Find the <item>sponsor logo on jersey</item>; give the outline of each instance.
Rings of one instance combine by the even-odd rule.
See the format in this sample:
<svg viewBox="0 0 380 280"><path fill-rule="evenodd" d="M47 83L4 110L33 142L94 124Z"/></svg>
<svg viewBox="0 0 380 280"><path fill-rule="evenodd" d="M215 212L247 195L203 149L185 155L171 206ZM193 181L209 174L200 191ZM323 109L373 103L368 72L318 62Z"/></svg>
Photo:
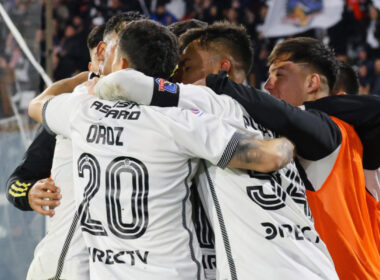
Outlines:
<svg viewBox="0 0 380 280"><path fill-rule="evenodd" d="M113 106L104 103L99 101L96 101L91 104L90 108L96 110L104 115L105 118L119 119L138 120L141 114L139 107L136 103L133 103L125 101L120 101L116 102Z"/></svg>
<svg viewBox="0 0 380 280"><path fill-rule="evenodd" d="M158 86L158 91L161 92L166 92L174 94L178 93L177 92L178 85L177 87L177 85L166 80L160 78L156 78L155 81Z"/></svg>
<svg viewBox="0 0 380 280"><path fill-rule="evenodd" d="M264 237L268 240L272 240L276 238L292 238L296 240L308 240L315 243L319 243L320 239L318 235L314 234L312 228L308 226L304 226L287 224L276 225L272 223L268 222L263 222L265 223L261 223L265 231L266 236Z"/></svg>
<svg viewBox="0 0 380 280"><path fill-rule="evenodd" d="M140 262L146 264L148 263L148 257L149 253L148 251L136 250L115 251L108 249L103 250L96 248L88 248L90 256L90 261L95 262L93 263L100 262L108 265L119 264L124 264L126 263L132 266L136 265L136 262Z"/></svg>

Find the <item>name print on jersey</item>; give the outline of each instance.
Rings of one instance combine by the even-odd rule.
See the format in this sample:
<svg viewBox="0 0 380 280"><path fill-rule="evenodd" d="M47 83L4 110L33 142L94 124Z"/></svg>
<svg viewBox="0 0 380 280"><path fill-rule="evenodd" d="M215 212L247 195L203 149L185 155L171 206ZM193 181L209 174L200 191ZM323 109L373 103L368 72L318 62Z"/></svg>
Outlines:
<svg viewBox="0 0 380 280"><path fill-rule="evenodd" d="M252 129L261 131L264 137L274 138L278 137L277 134L270 130L264 127L260 124L255 122L253 118L252 117L248 115L243 115L244 123L245 128L254 128Z"/></svg>
<svg viewBox="0 0 380 280"><path fill-rule="evenodd" d="M109 118L115 119L119 119L138 120L140 116L141 112L139 111L133 111L133 107L134 108L139 106L135 103L133 103L125 101L120 101L116 102L113 106L107 105L99 101L95 101L91 104L90 108L94 109L104 114L104 117Z"/></svg>
<svg viewBox="0 0 380 280"><path fill-rule="evenodd" d="M133 250L135 251L119 251L115 252L109 249L107 250L102 250L95 248L88 248L90 256L91 261L95 263L96 262L101 262L108 265L111 265L116 263L123 264L127 263L133 266L138 262L142 263L147 264L148 260L148 256L149 252L147 251Z"/></svg>
<svg viewBox="0 0 380 280"><path fill-rule="evenodd" d="M124 128L122 127L112 127L95 124L94 124L89 127L89 129L87 134L86 141L89 143L104 144L110 145L123 146L124 143L120 140L122 132L123 132Z"/></svg>

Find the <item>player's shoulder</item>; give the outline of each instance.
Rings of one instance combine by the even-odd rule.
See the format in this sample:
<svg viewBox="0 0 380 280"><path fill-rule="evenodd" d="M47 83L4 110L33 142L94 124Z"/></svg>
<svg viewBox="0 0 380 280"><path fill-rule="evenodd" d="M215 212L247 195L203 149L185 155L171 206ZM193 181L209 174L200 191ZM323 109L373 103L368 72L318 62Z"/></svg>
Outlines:
<svg viewBox="0 0 380 280"><path fill-rule="evenodd" d="M147 114L156 120L161 119L164 121L176 123L192 122L198 119L202 120L209 117L212 114L209 114L196 107L190 108L169 107L145 106L141 106L142 114Z"/></svg>

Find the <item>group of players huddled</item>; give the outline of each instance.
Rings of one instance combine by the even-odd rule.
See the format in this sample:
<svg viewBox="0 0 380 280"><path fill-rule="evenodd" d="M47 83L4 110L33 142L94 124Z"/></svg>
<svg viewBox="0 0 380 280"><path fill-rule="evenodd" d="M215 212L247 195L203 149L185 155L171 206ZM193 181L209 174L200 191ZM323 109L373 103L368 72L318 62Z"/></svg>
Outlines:
<svg viewBox="0 0 380 280"><path fill-rule="evenodd" d="M252 65L253 49L245 28L226 22L218 22L211 25L195 20L184 21L165 27L133 11L113 16L105 25L96 27L89 34L88 43L91 59L89 71L55 83L30 102L29 115L43 125L21 162L7 182L7 197L15 207L50 216L47 234L37 246L27 276L28 280L64 279L69 280L135 279L139 280L252 279L308 279L380 280L380 97L349 94L357 92L357 78L351 68L337 61L333 51L318 40L301 37L283 40L273 49L269 57L269 77L264 87L270 94L243 84Z"/></svg>

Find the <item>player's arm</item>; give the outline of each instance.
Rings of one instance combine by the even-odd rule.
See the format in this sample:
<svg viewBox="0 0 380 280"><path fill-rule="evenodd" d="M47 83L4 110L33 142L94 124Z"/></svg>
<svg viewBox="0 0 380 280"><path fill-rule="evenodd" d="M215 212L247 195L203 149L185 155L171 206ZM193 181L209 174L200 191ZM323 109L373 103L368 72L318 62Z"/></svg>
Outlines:
<svg viewBox="0 0 380 280"><path fill-rule="evenodd" d="M236 168L253 170L261 172L271 172L280 169L290 162L293 158L294 152L294 146L289 140L283 137L275 139L261 140L256 139L248 134L239 134L239 140L232 157L227 166L229 167Z"/></svg>
<svg viewBox="0 0 380 280"><path fill-rule="evenodd" d="M96 95L101 98L109 100L122 100L133 101L139 104L163 107L177 107L185 109L192 109L196 108L206 112L214 114L222 117L238 126L242 125L240 118L231 118L231 116L241 116L242 112L236 101L226 96L219 96L206 86L200 86L189 84L174 84L160 78L154 78L147 76L142 73L132 69L127 69L115 72L99 80L95 88Z"/></svg>
<svg viewBox="0 0 380 280"><path fill-rule="evenodd" d="M241 104L251 116L256 121L265 127L291 140L295 145L297 150L297 154L305 159L315 161L323 158L332 153L341 144L341 134L339 129L329 116L324 113L317 111L305 111L288 104L254 88L234 83L222 73L218 75L209 75L206 80L207 86L211 87L216 93L229 95Z"/></svg>
<svg viewBox="0 0 380 280"><path fill-rule="evenodd" d="M336 117L354 126L357 133L360 138L363 145L363 164L365 168L372 170L376 169L380 167L380 104L380 97L372 95L340 95L336 96L332 96L320 99L313 102L305 102L305 108L319 110Z"/></svg>
<svg viewBox="0 0 380 280"><path fill-rule="evenodd" d="M84 82L88 79L88 72L82 72L76 76L58 81L54 83L46 89L39 95L37 96L30 102L28 110L29 116L37 121L37 122L42 123L42 113L44 105L51 98L63 93L71 93L76 86Z"/></svg>
<svg viewBox="0 0 380 280"><path fill-rule="evenodd" d="M7 180L6 187L6 197L15 207L23 211L34 210L44 215L53 215L55 210L44 210L42 206L49 206L54 207L59 203L60 195L58 188L50 188L50 192L45 191L50 187L43 183L46 181L50 174L55 145L55 137L47 133L44 129L40 128L34 140L27 150L21 163L16 168ZM43 199L46 198L52 199L49 201Z"/></svg>
<svg viewBox="0 0 380 280"><path fill-rule="evenodd" d="M292 143L285 138L262 140L256 134L249 132L242 132L233 127L220 117L197 110L183 110L178 114L178 110L174 110L166 112L166 116L172 119L168 124L168 128L171 133L169 138L174 140L182 153L192 158L203 158L222 168L228 167L253 170L261 172L270 172L281 168L292 160L294 151L294 147Z"/></svg>

